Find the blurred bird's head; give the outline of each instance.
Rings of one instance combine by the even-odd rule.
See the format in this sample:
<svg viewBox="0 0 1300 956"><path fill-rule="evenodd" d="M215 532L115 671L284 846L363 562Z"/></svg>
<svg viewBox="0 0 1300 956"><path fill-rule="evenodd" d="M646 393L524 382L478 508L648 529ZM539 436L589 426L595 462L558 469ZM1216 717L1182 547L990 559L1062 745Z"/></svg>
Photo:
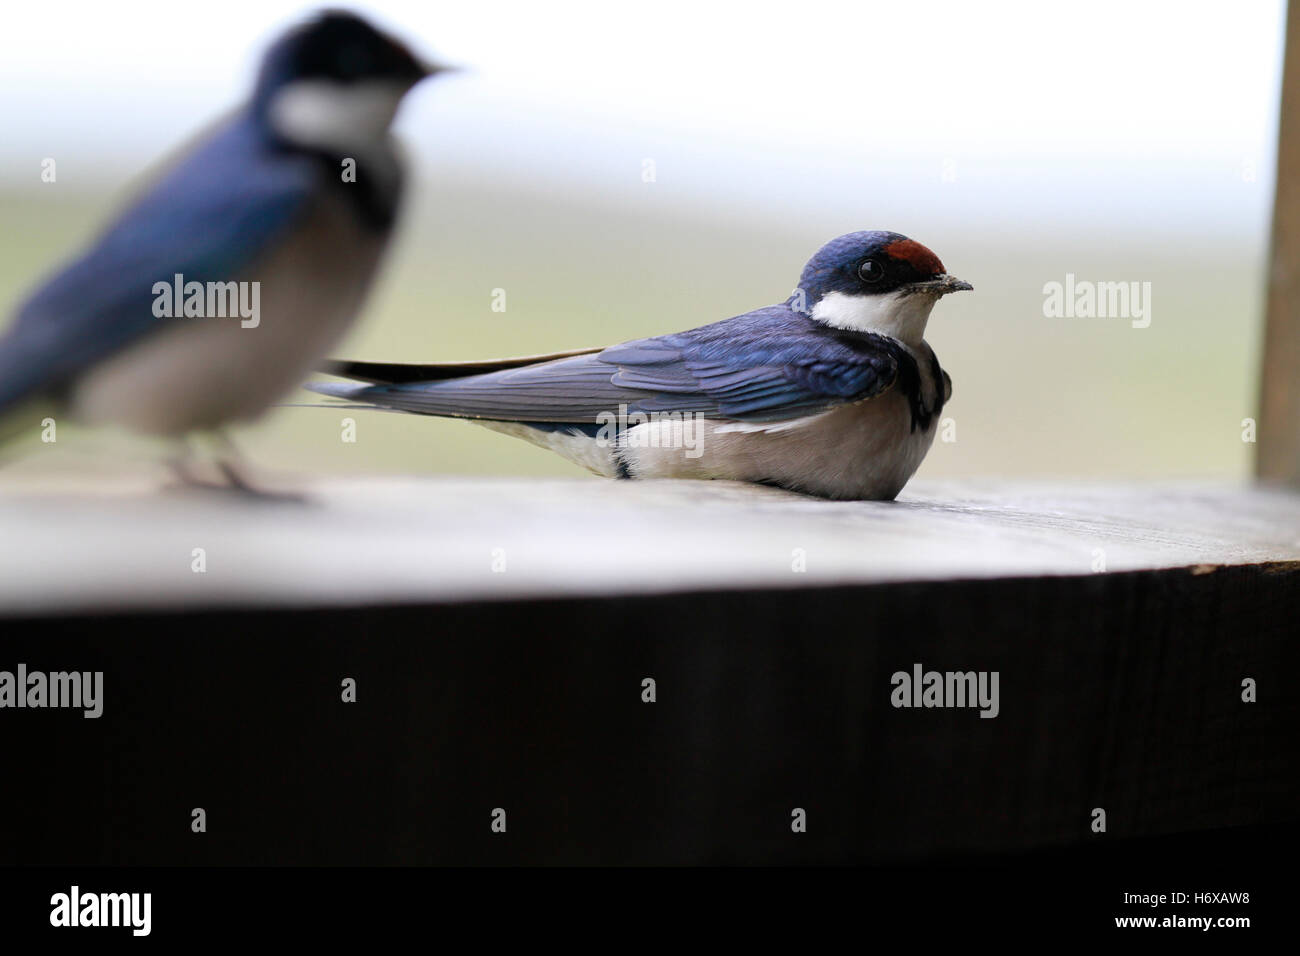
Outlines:
<svg viewBox="0 0 1300 956"><path fill-rule="evenodd" d="M896 232L862 231L841 236L825 244L806 265L789 304L824 324L838 328L883 333L912 346L920 344L930 312L940 297L951 292L973 289L968 283L947 274L941 260L925 246Z"/></svg>
<svg viewBox="0 0 1300 956"><path fill-rule="evenodd" d="M359 16L343 11L325 11L285 33L265 54L253 97L253 109L278 138L298 146L342 152L384 138L405 94L421 80L447 69L420 60L403 44L381 32Z"/></svg>

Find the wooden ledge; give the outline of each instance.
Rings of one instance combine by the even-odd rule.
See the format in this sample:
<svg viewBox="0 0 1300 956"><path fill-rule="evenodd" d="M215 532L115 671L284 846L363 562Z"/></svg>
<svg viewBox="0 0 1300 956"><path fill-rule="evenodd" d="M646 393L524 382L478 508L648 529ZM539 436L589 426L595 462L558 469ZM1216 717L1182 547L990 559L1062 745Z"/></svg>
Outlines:
<svg viewBox="0 0 1300 956"><path fill-rule="evenodd" d="M990 481L916 482L895 502L829 502L732 482L410 478L329 479L308 484L303 502L257 500L231 493L175 488L161 490L152 479L88 481L81 477L0 483L0 615L190 608L334 607L715 590L794 588L819 585L1033 577L1180 568L1199 574L1224 566L1288 567L1300 562L1300 494L1262 488L1195 485L1071 485ZM205 572L194 571L200 548Z"/></svg>

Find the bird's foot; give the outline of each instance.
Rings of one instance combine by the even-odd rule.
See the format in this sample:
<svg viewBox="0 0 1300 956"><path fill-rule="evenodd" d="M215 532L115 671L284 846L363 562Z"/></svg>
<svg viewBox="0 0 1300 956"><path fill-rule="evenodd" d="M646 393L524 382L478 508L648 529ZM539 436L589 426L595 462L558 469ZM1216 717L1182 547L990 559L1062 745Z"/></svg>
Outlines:
<svg viewBox="0 0 1300 956"><path fill-rule="evenodd" d="M307 500L305 496L297 492L268 488L251 479L240 462L237 450L225 436L220 436L221 455L209 459L215 471L208 470L208 474L198 467L194 456L187 444L184 452L168 461L182 486L237 494L264 501L301 503Z"/></svg>
<svg viewBox="0 0 1300 956"><path fill-rule="evenodd" d="M265 488L251 480L242 466L230 459L218 459L216 463L217 467L226 480L228 489L257 499L293 503L304 503L307 497L297 492Z"/></svg>

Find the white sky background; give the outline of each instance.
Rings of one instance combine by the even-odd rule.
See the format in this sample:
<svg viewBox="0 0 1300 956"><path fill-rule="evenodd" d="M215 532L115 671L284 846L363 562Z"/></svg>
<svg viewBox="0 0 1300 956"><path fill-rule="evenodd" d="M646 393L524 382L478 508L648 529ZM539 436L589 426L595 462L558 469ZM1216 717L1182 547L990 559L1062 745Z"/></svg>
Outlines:
<svg viewBox="0 0 1300 956"><path fill-rule="evenodd" d="M1261 235L1271 203L1283 9L1281 2L1198 3L772 3L645 2L441 3L392 1L351 5L394 30L420 52L469 67L469 73L422 86L411 96L399 120L400 133L427 168L544 188L558 185L613 202L640 189L643 158L657 162L657 188L690 203L752 214L825 218L840 205L875 212L871 224L925 218L1016 229L1019 223L1223 238ZM267 38L312 7L284 0L211 4L124 0L114 3L12 4L0 43L0 185L36 182L42 157L58 158L60 182L115 185L244 95Z"/></svg>

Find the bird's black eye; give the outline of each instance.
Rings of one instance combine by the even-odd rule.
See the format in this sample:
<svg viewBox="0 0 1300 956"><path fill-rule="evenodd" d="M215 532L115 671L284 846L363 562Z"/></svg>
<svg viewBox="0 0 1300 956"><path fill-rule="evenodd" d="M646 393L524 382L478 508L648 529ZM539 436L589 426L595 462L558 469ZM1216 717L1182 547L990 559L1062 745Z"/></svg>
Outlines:
<svg viewBox="0 0 1300 956"><path fill-rule="evenodd" d="M878 259L870 258L862 262L858 268L858 277L865 283L872 284L880 281L885 275L885 267Z"/></svg>

